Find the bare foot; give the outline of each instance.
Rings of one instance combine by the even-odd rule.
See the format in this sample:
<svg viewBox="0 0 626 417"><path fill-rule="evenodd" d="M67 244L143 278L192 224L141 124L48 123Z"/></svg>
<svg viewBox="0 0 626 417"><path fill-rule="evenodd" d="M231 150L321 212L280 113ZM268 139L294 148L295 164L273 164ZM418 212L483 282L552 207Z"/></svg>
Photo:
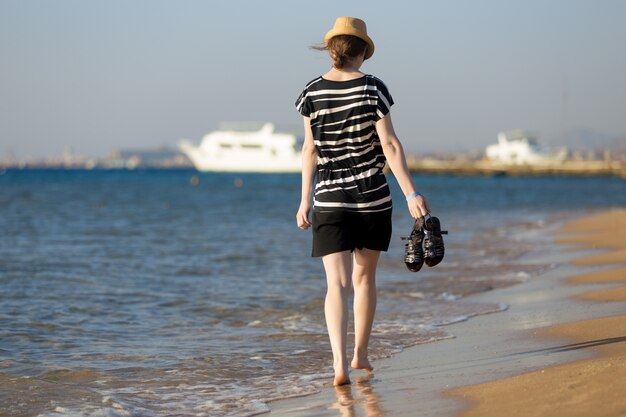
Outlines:
<svg viewBox="0 0 626 417"><path fill-rule="evenodd" d="M373 371L373 367L372 366L367 358L358 358L355 356L352 361L351 363L351 367L355 369L359 369L364 370L369 372Z"/></svg>
<svg viewBox="0 0 626 417"><path fill-rule="evenodd" d="M336 369L335 372L334 382L333 385L336 386L351 384L348 371L346 368L339 368L339 370Z"/></svg>
<svg viewBox="0 0 626 417"><path fill-rule="evenodd" d="M335 375L333 386L339 386L351 384L351 382L348 375Z"/></svg>

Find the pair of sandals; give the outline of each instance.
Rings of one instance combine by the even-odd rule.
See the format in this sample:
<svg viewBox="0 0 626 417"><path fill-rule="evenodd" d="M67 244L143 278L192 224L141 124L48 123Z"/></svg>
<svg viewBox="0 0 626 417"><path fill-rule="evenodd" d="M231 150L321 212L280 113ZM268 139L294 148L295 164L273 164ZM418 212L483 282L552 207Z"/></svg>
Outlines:
<svg viewBox="0 0 626 417"><path fill-rule="evenodd" d="M427 214L425 217L416 219L413 229L410 235L401 239L408 241L405 246L405 256L404 260L408 269L413 272L418 272L422 267L425 262L427 266L432 267L440 263L444 257L445 251L443 239L442 235L449 232L441 230L441 225L438 218Z"/></svg>

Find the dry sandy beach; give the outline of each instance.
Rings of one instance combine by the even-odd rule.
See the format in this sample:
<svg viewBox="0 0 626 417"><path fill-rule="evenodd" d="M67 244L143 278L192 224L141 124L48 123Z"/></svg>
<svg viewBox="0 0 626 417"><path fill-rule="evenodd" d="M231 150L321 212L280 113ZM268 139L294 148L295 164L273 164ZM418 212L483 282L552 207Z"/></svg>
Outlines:
<svg viewBox="0 0 626 417"><path fill-rule="evenodd" d="M565 249L561 258L553 260L559 267L525 283L473 296L474 300L495 300L510 305L506 312L473 318L468 322L447 326L456 338L413 347L392 358L376 362L374 374L352 372L352 386L338 388L328 387L316 395L271 403L271 416L471 416L626 416L626 389L622 386L626 376L626 316L622 316L626 297L626 210L612 210L573 221L560 230L545 230L556 236Z"/></svg>
<svg viewBox="0 0 626 417"><path fill-rule="evenodd" d="M618 315L562 324L546 328L539 333L543 335L560 337L572 341L565 349L584 349L595 353L593 358L551 367L505 379L454 390L448 393L470 400L472 405L462 416L585 416L626 416L626 389L623 383L626 379L626 315ZM575 298L603 303L613 303L626 301L626 269L622 265L626 263L626 211L612 211L570 223L563 232L576 235L559 240L564 243L574 243L593 248L607 248L604 252L583 257L572 261L578 265L603 265L606 269L569 278L570 284L614 284L610 287L581 293ZM623 304L617 304L615 312L623 311Z"/></svg>

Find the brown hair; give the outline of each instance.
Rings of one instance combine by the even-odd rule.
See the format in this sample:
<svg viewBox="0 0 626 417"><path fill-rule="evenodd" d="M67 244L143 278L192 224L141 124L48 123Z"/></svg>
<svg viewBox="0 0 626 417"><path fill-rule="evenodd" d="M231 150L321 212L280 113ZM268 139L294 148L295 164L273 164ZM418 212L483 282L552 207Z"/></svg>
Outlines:
<svg viewBox="0 0 626 417"><path fill-rule="evenodd" d="M342 69L350 60L362 54L366 53L368 46L366 42L358 37L350 35L338 35L331 38L325 46L314 46L311 48L318 50L328 50L333 60L333 66L338 69Z"/></svg>

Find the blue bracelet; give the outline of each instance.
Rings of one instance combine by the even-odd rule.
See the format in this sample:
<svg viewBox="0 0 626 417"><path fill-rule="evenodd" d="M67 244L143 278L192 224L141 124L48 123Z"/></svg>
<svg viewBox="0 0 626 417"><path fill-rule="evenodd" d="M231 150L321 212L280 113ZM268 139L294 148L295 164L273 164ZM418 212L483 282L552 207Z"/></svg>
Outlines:
<svg viewBox="0 0 626 417"><path fill-rule="evenodd" d="M416 192L413 193L406 197L406 200L407 202L415 197L420 196L421 194L421 193L416 191Z"/></svg>

